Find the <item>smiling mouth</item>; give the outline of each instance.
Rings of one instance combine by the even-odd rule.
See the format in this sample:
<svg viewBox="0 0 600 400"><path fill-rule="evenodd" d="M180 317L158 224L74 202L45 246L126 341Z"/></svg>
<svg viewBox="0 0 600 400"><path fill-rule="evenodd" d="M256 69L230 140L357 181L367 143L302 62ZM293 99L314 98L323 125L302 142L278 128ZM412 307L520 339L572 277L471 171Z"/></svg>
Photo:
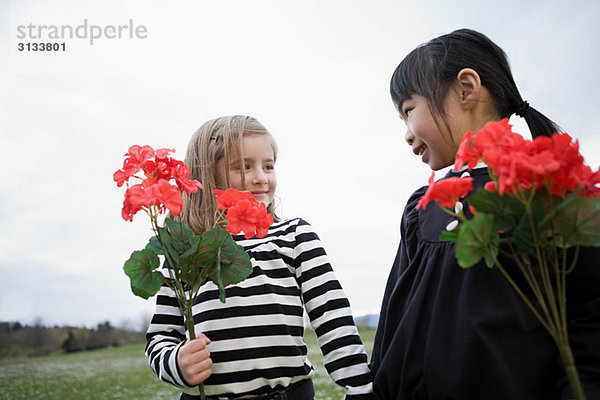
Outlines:
<svg viewBox="0 0 600 400"><path fill-rule="evenodd" d="M418 156L421 156L423 154L427 147L426 145L422 145L418 147L414 149L413 148L413 153Z"/></svg>

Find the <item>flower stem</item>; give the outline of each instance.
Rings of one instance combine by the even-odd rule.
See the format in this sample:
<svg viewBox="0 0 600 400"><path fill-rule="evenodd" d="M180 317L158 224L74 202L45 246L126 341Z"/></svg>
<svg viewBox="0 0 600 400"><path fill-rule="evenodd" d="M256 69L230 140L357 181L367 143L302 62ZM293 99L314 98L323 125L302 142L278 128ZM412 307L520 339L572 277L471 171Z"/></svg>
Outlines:
<svg viewBox="0 0 600 400"><path fill-rule="evenodd" d="M503 275L548 332L553 339L558 348L568 382L575 400L586 400L575 364L573 355L568 340L566 310L566 274L572 270L579 254L579 247L576 247L575 258L572 264L567 264L566 249L563 249L561 266L556 264L552 265L556 272L556 297L554 296L552 283L548 269L548 260L540 248L540 244L534 230L535 225L531 225L535 244L540 277L546 296L541 293L534 274L528 275L517 257L517 263L522 273L536 297L545 315L545 319L512 278L492 252L488 250L488 254ZM557 259L557 252L553 254Z"/></svg>
<svg viewBox="0 0 600 400"><path fill-rule="evenodd" d="M566 344L559 345L559 349L560 355L562 360L569 384L573 394L575 400L585 400L585 396L575 364L574 359L570 346L566 342Z"/></svg>
<svg viewBox="0 0 600 400"><path fill-rule="evenodd" d="M180 304L184 312L184 315L186 327L190 340L196 339L194 319L193 319L192 304ZM204 386L201 382L198 386L200 393L201 399L204 400L205 396Z"/></svg>
<svg viewBox="0 0 600 400"><path fill-rule="evenodd" d="M546 321L548 324L552 326L556 339L561 336L560 325L560 319L552 284L552 280L549 274L547 262L546 254L542 249L542 240L538 235L537 227L535 222L531 204L535 190L532 190L530 195L526 202L523 203L528 218L535 249L537 262L541 280L547 302L542 298L543 307L548 317ZM556 283L559 285L560 281Z"/></svg>
<svg viewBox="0 0 600 400"><path fill-rule="evenodd" d="M530 301L520 288L496 258L490 253L491 257L493 257L495 264L508 282L518 294L521 298L526 304L528 308L532 311L540 322L552 337L555 341L557 339L556 335L553 329Z"/></svg>
<svg viewBox="0 0 600 400"><path fill-rule="evenodd" d="M196 339L192 308L195 298L188 300L184 286L179 280L179 276L175 271L174 266L176 265L169 250L170 250L165 244L161 236L157 221L157 214L151 215L153 229L163 250L165 256L167 269L172 282L166 282L174 291L180 307L184 314L186 328L190 340ZM201 400L205 399L204 383L200 383L198 386L200 392Z"/></svg>

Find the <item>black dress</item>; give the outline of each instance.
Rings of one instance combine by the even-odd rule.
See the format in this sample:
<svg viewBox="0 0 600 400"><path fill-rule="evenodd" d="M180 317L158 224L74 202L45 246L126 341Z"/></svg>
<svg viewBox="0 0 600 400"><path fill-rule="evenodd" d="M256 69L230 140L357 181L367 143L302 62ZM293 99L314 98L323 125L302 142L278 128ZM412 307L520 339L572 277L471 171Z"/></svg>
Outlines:
<svg viewBox="0 0 600 400"><path fill-rule="evenodd" d="M546 331L496 268L490 270L482 262L468 269L460 268L455 259L455 243L439 241L439 236L453 218L431 201L426 209L416 210L415 206L425 191L424 186L410 197L402 218L400 246L387 283L374 345L371 365L374 375L374 392L378 398L387 400L398 399L490 399L568 399L568 386L556 346ZM568 277L568 296L569 336L581 379L584 384L588 400L600 398L600 248L581 248L579 264ZM486 168L471 170L475 188L489 181ZM459 175L451 172L446 177Z"/></svg>

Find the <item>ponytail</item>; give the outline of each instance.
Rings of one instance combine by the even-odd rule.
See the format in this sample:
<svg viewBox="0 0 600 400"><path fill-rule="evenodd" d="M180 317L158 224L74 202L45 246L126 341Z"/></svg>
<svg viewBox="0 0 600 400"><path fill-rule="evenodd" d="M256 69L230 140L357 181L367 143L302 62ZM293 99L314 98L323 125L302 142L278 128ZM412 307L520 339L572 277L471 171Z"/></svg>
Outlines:
<svg viewBox="0 0 600 400"><path fill-rule="evenodd" d="M530 106L527 101L523 101L513 113L523 118L524 118L533 137L542 136L550 136L554 133L563 131L559 126L540 112Z"/></svg>

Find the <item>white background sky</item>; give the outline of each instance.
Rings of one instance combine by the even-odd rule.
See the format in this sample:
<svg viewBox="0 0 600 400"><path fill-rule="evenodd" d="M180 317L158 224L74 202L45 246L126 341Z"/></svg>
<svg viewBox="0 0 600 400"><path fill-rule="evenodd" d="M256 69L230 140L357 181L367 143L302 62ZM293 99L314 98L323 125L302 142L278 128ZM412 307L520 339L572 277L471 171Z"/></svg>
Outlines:
<svg viewBox="0 0 600 400"><path fill-rule="evenodd" d="M390 76L398 63L416 45L457 28L469 27L486 33L507 52L523 97L581 141L583 155L595 170L600 163L600 77L597 71L600 63L600 3L593 1L345 1L148 1L2 0L0 4L0 170L0 321L13 321L94 326L105 319L119 326L127 321L137 326L153 309L153 300L145 301L133 295L121 267L132 251L143 247L151 234L148 219L140 213L131 224L120 217L123 192L112 181L112 173L122 165L123 155L132 143L176 148L175 157L183 159L189 137L204 121L221 115L244 114L255 116L271 131L281 148L277 166L282 217L301 216L310 222L322 239L356 315L378 312L388 272L398 246L400 214L410 193L427 182L430 173L404 142L404 126L393 109L388 90ZM101 39L91 45L84 39L66 39L67 51L59 53L17 52L17 25L81 25L87 19L89 25L145 25L147 39Z"/></svg>

